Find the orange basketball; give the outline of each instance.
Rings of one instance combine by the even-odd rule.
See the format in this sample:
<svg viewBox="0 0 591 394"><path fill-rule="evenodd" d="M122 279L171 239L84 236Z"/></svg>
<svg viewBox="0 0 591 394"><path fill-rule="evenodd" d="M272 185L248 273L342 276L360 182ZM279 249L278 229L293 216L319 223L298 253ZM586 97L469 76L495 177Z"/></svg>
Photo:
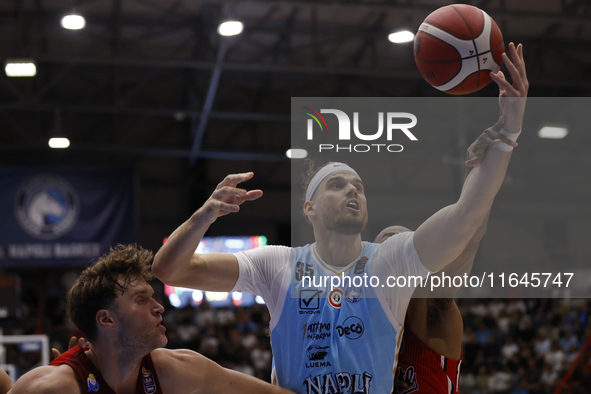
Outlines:
<svg viewBox="0 0 591 394"><path fill-rule="evenodd" d="M498 71L502 63L502 53L505 52L502 34L494 20L482 10L473 6L461 4L455 4L442 7L431 13L419 27L414 43L414 55L417 66L421 74L428 83L440 90L447 93L457 95L468 94L479 90L492 81L489 75L490 71Z"/></svg>

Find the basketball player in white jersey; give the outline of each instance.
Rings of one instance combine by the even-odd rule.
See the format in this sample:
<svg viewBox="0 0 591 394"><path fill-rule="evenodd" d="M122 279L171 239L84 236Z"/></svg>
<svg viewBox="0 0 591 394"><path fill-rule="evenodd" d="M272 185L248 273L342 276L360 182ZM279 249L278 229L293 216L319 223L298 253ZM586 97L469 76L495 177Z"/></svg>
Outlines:
<svg viewBox="0 0 591 394"><path fill-rule="evenodd" d="M361 233L367 222L367 204L363 182L355 170L343 163L329 163L315 174L308 185L303 210L312 225L316 243L297 248L270 246L234 254L194 254L198 244L209 227L218 217L239 211L241 203L262 197L262 190L246 190L236 186L254 176L252 172L229 175L221 182L208 200L184 223L174 231L155 257L153 271L165 284L214 291L248 291L261 295L270 311L271 340L274 356L273 382L300 393L390 393L393 388L393 378L407 305L414 288L382 288L347 286L336 288L319 288L306 283L304 277L342 276L351 279L362 276L412 276L424 278L431 272L439 270L454 260L464 249L484 220L503 181L512 150L516 143L501 143L489 152L479 166L469 174L457 202L440 210L424 222L416 231L397 234L380 245L361 241ZM511 59L504 53L503 58L513 82L506 81L503 72L490 73L500 90L499 102L504 119L503 133L514 142L521 129L528 87L522 48L511 43L508 48Z"/></svg>

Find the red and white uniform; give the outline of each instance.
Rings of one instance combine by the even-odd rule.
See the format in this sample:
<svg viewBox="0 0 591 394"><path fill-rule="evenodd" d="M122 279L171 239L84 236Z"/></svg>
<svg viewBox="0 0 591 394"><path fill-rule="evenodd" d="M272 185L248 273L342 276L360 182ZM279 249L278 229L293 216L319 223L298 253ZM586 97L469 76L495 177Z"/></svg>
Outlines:
<svg viewBox="0 0 591 394"><path fill-rule="evenodd" d="M405 388L399 387L395 387L394 394L459 394L460 370L462 360L453 360L439 354L424 343L409 330L405 330L403 336L401 347L399 353L398 364L395 375L395 379L406 382L408 386Z"/></svg>
<svg viewBox="0 0 591 394"><path fill-rule="evenodd" d="M103 379L99 371L94 364L84 352L89 349L76 346L62 354L49 364L55 366L65 364L71 367L81 379L89 394L95 393L104 394L116 394L107 384ZM138 394L163 394L150 354L148 354L142 360L138 376L135 393Z"/></svg>

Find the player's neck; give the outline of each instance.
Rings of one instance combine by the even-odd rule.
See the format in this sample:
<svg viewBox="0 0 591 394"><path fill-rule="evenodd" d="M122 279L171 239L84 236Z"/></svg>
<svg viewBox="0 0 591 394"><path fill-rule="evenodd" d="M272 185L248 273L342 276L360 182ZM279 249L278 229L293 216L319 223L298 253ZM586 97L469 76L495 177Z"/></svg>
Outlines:
<svg viewBox="0 0 591 394"><path fill-rule="evenodd" d="M360 234L351 235L338 233L330 231L318 232L315 231L316 247L318 253L321 259L327 264L338 267L345 267L359 257L363 248Z"/></svg>
<svg viewBox="0 0 591 394"><path fill-rule="evenodd" d="M91 349L85 353L99 370L102 377L112 390L118 394L135 393L135 389L141 361L143 357L128 354L122 351L120 347L112 346L91 346Z"/></svg>

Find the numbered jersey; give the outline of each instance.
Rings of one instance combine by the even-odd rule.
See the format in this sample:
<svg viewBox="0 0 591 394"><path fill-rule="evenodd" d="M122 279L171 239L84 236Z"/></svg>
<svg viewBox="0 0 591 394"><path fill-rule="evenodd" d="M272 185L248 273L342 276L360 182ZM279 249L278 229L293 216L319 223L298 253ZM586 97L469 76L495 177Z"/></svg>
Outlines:
<svg viewBox="0 0 591 394"><path fill-rule="evenodd" d="M399 292L405 299L388 299L388 293L381 290L386 278L378 277L375 265L396 266L403 263L396 258L396 253L378 253L384 245L365 243L361 255L346 267L337 268L326 264L318 255L314 244L296 248L270 247L237 254L240 268L240 277L234 289L254 292L263 296L271 314L271 341L274 357L273 382L298 393L317 394L390 393L393 389L393 377L397 362L397 353L401 341L402 327L398 319L403 318L412 290ZM411 256L411 270L407 267L394 273L411 272L426 276L428 272L415 257ZM403 246L398 254L405 254Z"/></svg>

